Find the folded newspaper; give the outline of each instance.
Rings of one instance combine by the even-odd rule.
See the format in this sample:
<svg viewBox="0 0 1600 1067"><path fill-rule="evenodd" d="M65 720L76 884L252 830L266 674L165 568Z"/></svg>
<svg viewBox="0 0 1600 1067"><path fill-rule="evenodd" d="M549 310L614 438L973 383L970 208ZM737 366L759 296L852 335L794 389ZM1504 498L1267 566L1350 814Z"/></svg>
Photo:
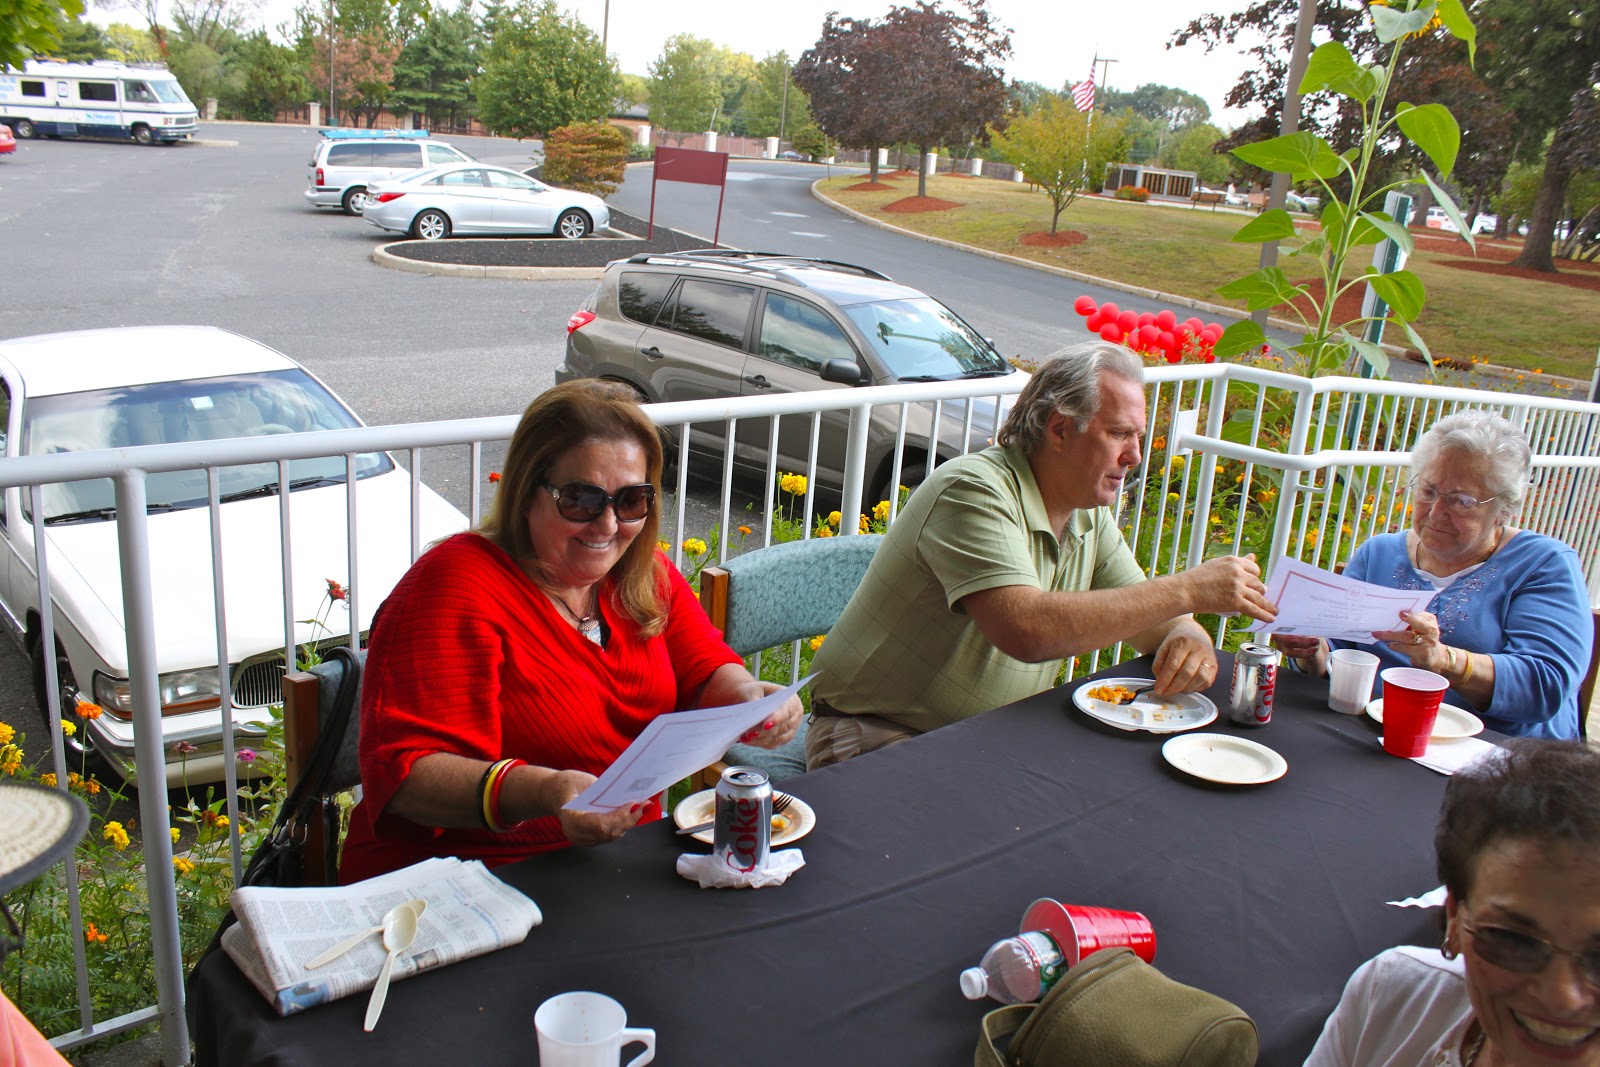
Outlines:
<svg viewBox="0 0 1600 1067"><path fill-rule="evenodd" d="M377 932L346 954L312 971L304 963L359 931L380 926L384 914L395 905L414 898L427 901L413 945L396 959L391 980L396 982L416 974L521 942L543 917L536 903L489 872L481 862L439 857L344 887L287 889L251 887L234 890L230 901L239 921L222 934L222 948L282 1016L372 988L387 953Z"/></svg>

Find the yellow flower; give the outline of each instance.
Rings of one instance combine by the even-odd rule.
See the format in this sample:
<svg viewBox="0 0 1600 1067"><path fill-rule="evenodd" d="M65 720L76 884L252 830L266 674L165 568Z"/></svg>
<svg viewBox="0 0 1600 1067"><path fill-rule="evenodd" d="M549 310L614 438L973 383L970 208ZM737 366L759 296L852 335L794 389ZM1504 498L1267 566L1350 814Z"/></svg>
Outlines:
<svg viewBox="0 0 1600 1067"><path fill-rule="evenodd" d="M862 514L858 516L858 524L859 532L864 533L869 532L869 520L867 515Z"/></svg>
<svg viewBox="0 0 1600 1067"><path fill-rule="evenodd" d="M0 773L7 775L14 775L21 767L23 755L20 749L14 745L6 745L0 752Z"/></svg>
<svg viewBox="0 0 1600 1067"><path fill-rule="evenodd" d="M838 527L842 520L842 513L836 510L829 513L826 520L828 525L832 527Z"/></svg>
<svg viewBox="0 0 1600 1067"><path fill-rule="evenodd" d="M185 875L191 873L195 870L196 866L194 862L186 857L179 856L173 858L173 867L177 875Z"/></svg>
<svg viewBox="0 0 1600 1067"><path fill-rule="evenodd" d="M657 545L658 550L664 554L670 553L672 547L669 542L662 540L658 540Z"/></svg>
<svg viewBox="0 0 1600 1067"><path fill-rule="evenodd" d="M835 535L832 529L825 526L823 526L816 531L816 536L821 537L833 537Z"/></svg>
<svg viewBox="0 0 1600 1067"><path fill-rule="evenodd" d="M702 555L706 553L708 549L706 542L698 538L687 538L682 544L683 549L690 554L696 556Z"/></svg>
<svg viewBox="0 0 1600 1067"><path fill-rule="evenodd" d="M1166 440L1164 436L1158 436L1151 442L1151 451L1158 452L1166 448Z"/></svg>
<svg viewBox="0 0 1600 1067"><path fill-rule="evenodd" d="M826 635L818 635L809 640L809 648L814 652L819 650L825 640Z"/></svg>
<svg viewBox="0 0 1600 1067"><path fill-rule="evenodd" d="M1243 473L1241 473L1235 476L1235 483L1238 484L1242 483L1245 477Z"/></svg>
<svg viewBox="0 0 1600 1067"><path fill-rule="evenodd" d="M1180 497L1177 492L1168 492L1168 500L1175 503L1179 501Z"/></svg>
<svg viewBox="0 0 1600 1067"><path fill-rule="evenodd" d="M126 850L130 843L129 836L120 821L108 821L103 828L102 835L105 840L110 841L118 851Z"/></svg>
<svg viewBox="0 0 1600 1067"><path fill-rule="evenodd" d="M802 475L790 473L782 473L780 477L780 487L783 491L796 496L806 495L807 490L807 479Z"/></svg>
<svg viewBox="0 0 1600 1067"><path fill-rule="evenodd" d="M219 815L215 821L215 826L220 829L225 829L230 825L228 817Z"/></svg>
<svg viewBox="0 0 1600 1067"><path fill-rule="evenodd" d="M1212 515L1210 518L1210 523L1213 525L1218 525L1222 524L1222 520L1220 516Z"/></svg>
<svg viewBox="0 0 1600 1067"><path fill-rule="evenodd" d="M1277 494L1275 489L1269 488L1256 494L1255 498L1258 503L1264 506L1272 502Z"/></svg>
<svg viewBox="0 0 1600 1067"><path fill-rule="evenodd" d="M55 773L45 773L40 775L39 781L42 785L53 788L57 785L57 779Z"/></svg>
<svg viewBox="0 0 1600 1067"><path fill-rule="evenodd" d="M6 723L0 722L0 745L10 744L15 736L15 731L13 727Z"/></svg>
<svg viewBox="0 0 1600 1067"><path fill-rule="evenodd" d="M1353 536L1353 529L1349 523L1345 523L1341 525L1342 532L1347 536Z"/></svg>
<svg viewBox="0 0 1600 1067"><path fill-rule="evenodd" d="M887 521L889 516L890 502L886 500L878 502L873 508L872 513L873 518L879 521Z"/></svg>
<svg viewBox="0 0 1600 1067"><path fill-rule="evenodd" d="M170 832L171 840L174 845L178 844L180 839L180 830L176 827L171 827Z"/></svg>
<svg viewBox="0 0 1600 1067"><path fill-rule="evenodd" d="M1171 464L1174 469L1181 469L1185 463L1184 457L1180 455L1171 457Z"/></svg>
<svg viewBox="0 0 1600 1067"><path fill-rule="evenodd" d="M71 737L75 735L77 729L76 725L68 720L62 719L60 722L63 734L67 737Z"/></svg>

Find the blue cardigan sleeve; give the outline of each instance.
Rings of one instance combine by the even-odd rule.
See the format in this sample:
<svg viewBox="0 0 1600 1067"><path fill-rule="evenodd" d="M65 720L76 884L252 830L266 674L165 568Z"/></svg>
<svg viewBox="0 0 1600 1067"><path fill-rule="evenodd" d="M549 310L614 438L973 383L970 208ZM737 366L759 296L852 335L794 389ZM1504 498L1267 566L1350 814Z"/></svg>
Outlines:
<svg viewBox="0 0 1600 1067"><path fill-rule="evenodd" d="M1547 560L1530 569L1524 580L1508 594L1502 613L1502 644L1494 654L1495 688L1488 715L1511 722L1538 723L1551 719L1574 697L1588 667L1594 632L1592 614L1577 557L1571 548L1556 541Z"/></svg>

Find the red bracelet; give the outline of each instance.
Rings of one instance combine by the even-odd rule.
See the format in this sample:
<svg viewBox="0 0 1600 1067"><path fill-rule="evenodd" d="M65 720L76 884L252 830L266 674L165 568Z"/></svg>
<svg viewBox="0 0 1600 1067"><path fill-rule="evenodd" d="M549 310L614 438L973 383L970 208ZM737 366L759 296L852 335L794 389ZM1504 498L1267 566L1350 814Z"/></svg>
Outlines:
<svg viewBox="0 0 1600 1067"><path fill-rule="evenodd" d="M525 761L513 758L500 761L488 787L488 793L485 804L485 809L492 832L505 832L509 827L502 821L500 809L500 793L506 778L514 767L526 765Z"/></svg>

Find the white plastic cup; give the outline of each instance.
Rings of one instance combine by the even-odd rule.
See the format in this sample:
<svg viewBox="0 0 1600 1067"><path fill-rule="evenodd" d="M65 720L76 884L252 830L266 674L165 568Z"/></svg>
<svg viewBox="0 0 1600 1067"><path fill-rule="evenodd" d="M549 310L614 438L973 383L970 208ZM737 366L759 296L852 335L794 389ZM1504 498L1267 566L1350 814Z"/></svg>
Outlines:
<svg viewBox="0 0 1600 1067"><path fill-rule="evenodd" d="M645 1045L645 1051L628 1063L628 1067L640 1067L653 1061L656 1049L656 1032L652 1029L626 1027L626 1012L622 1005L611 997L596 992L568 992L548 999L536 1009L535 1018L540 1067L619 1067L623 1046L637 1042Z"/></svg>
<svg viewBox="0 0 1600 1067"><path fill-rule="evenodd" d="M1342 648L1331 651L1329 659L1330 686L1328 704L1331 709L1344 714L1355 715L1362 712L1370 700L1380 661L1377 655L1357 649Z"/></svg>

